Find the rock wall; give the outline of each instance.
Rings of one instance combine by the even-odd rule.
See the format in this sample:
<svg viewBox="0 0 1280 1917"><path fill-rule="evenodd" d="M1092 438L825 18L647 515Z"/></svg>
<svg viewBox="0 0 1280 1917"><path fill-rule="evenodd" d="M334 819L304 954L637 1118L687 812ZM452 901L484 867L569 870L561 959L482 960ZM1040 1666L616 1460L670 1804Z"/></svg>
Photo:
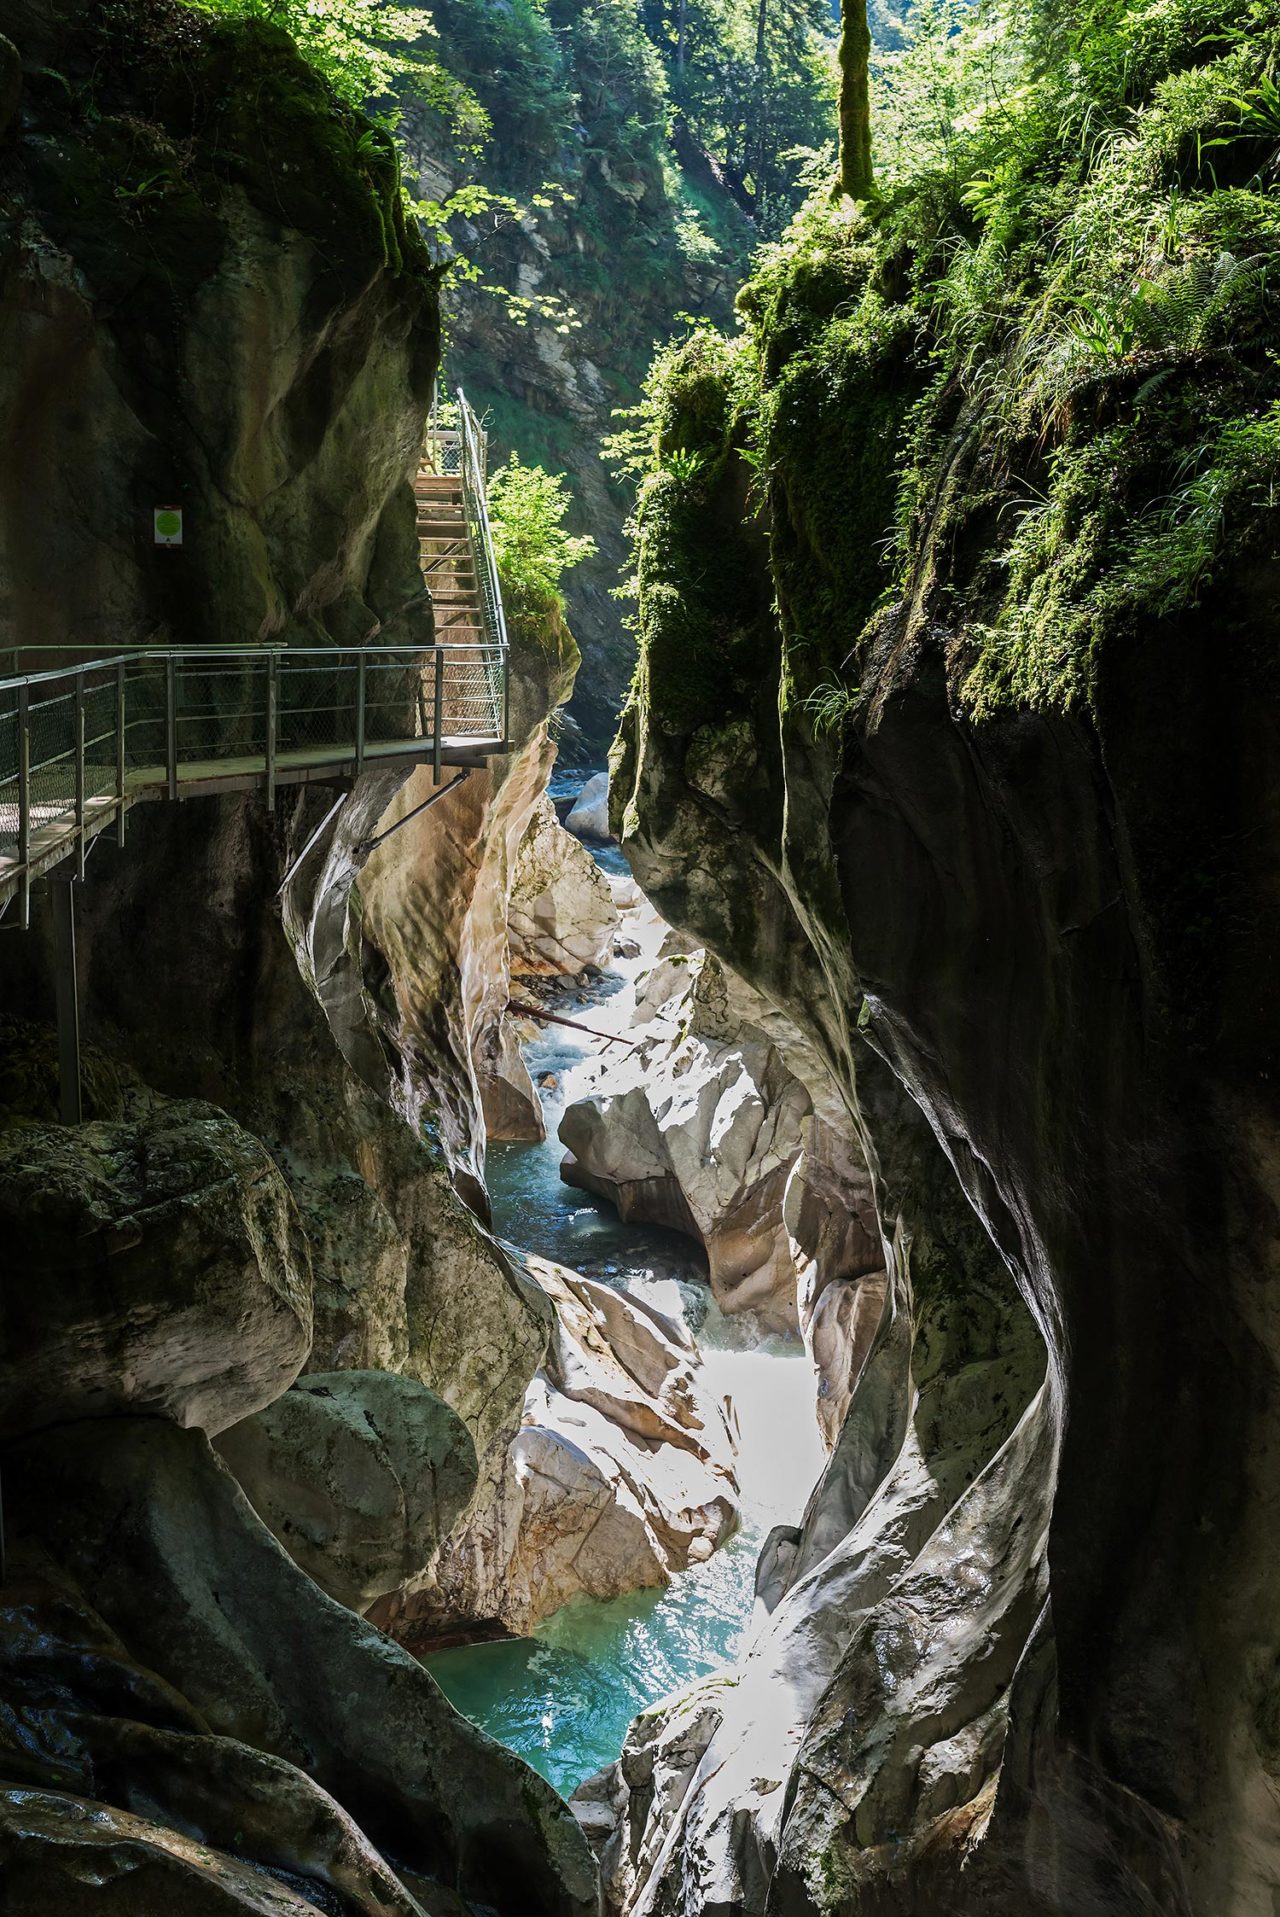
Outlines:
<svg viewBox="0 0 1280 1917"><path fill-rule="evenodd" d="M512 970L521 977L554 976L602 966L610 956L619 919L606 876L579 840L560 824L551 801L545 794L523 838L509 900L507 921Z"/></svg>
<svg viewBox="0 0 1280 1917"><path fill-rule="evenodd" d="M1197 614L1133 620L1096 638L1088 703L970 711L962 687L978 634L958 610L992 578L991 423L976 398L917 508L900 595L860 632L877 587L850 583L870 562L844 520L835 558L814 486L886 485L906 376L890 342L874 369L821 384L799 445L778 440L770 544L740 525L746 477L704 363L663 419L664 444L706 449L699 481L659 474L647 499L641 566L646 651L614 764L615 821L639 879L672 923L703 940L799 1024L839 1082L874 1178L891 1284L827 1477L801 1530L762 1566L763 1601L772 1604L722 1715L672 1720L669 1751L637 1730L623 1888L637 1910L908 1914L976 1911L1054 1917L1267 1912L1280 1885L1273 1723L1279 1618L1270 1563L1279 1340L1266 1284L1276 1258L1275 996L1267 987L1278 863L1272 563L1243 526ZM775 297L760 343L762 382L808 379L804 328L830 312L804 261ZM820 603L858 634L847 668L860 690L834 709L805 620ZM917 1369L938 1308L952 1337L987 1346L927 1392ZM1026 1403L1028 1315L1049 1358L1043 1390ZM839 1596L830 1655L811 1656L824 1588ZM958 1191L985 1232L986 1253L962 1252ZM937 1143L906 1152L905 1093ZM797 1695L779 1734L772 1669ZM749 1752L736 1785L719 1760Z"/></svg>
<svg viewBox="0 0 1280 1917"><path fill-rule="evenodd" d="M465 1203L468 1060L437 1093L442 1123L421 1130L404 1056L413 1027L363 917L377 913L376 870L360 895L361 846L387 818L401 775L364 775L281 904L281 877L330 802L308 793L139 808L122 849L99 841L78 899L82 1021L89 1044L87 1123L72 1132L53 1123L52 992L47 912L0 951L3 1039L3 1205L16 1258L6 1270L2 1429L8 1575L0 1598L7 1713L0 1734L0 1901L13 1912L354 1911L594 1910L596 1874L572 1820L547 1785L460 1720L415 1660L325 1592L278 1544L210 1446L209 1437L277 1405L287 1424L316 1380L285 1393L298 1372L343 1372L343 1386L378 1425L381 1444L351 1468L399 1475L387 1396L436 1410L423 1440L441 1492L433 1511L402 1507L410 1558L431 1548L476 1476L475 1456L515 1425L555 1323L550 1303L506 1260ZM5 12L22 80L0 159L6 222L0 296L5 425L21 450L0 500L5 648L146 640L429 640L409 483L434 374L438 333L434 277L402 220L394 160L382 135L337 104L277 31L169 7L23 0ZM503 807L540 786L551 660L504 798L492 781L475 828L502 843ZM370 1560L339 1471L324 1483L349 1600L406 1567ZM151 509L181 502L188 536L177 558L151 546Z"/></svg>

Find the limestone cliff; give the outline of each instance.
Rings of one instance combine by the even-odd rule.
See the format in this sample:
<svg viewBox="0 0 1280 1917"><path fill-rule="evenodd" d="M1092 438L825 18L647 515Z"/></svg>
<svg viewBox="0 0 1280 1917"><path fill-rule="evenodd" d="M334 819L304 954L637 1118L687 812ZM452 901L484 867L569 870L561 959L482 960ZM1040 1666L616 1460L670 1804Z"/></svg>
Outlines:
<svg viewBox="0 0 1280 1917"><path fill-rule="evenodd" d="M1132 19L1144 62L1125 101L1126 139L1087 145L1078 175L1044 146L1019 147L972 243L932 252L939 175L873 213L818 209L748 297L749 337L734 349L694 341L657 397L655 467L641 510L642 661L614 764L615 821L638 877L670 920L706 943L800 1025L839 1083L871 1168L891 1281L886 1306L829 1471L801 1529L762 1565L763 1620L725 1699L635 1731L622 1766L624 1822L609 1863L634 1910L1100 1917L1263 1917L1280 1887L1274 1724L1280 1617L1270 1564L1280 1343L1267 1281L1276 1261L1276 1000L1270 985L1278 865L1274 526L1266 506L1277 463L1268 297L1250 282L1202 321L1161 301L1251 245L1264 212L1253 147L1219 92L1272 44L1160 43ZM1068 247L1095 312L1117 312L1139 276L1158 322L1112 338L1104 366L1054 323L1048 285ZM1149 205L1186 187L1197 218L1154 266L1140 253ZM1188 126L1223 126L1221 172L1194 171ZM1097 253L1081 237L1105 197L1132 219ZM1217 487L1221 510L1192 526L1190 485ZM1080 96L1109 111L1100 51ZM766 515L745 512L752 470L767 472ZM1026 1339L1028 1313L1048 1361L1040 1393ZM936 1371L938 1312L960 1364Z"/></svg>
<svg viewBox="0 0 1280 1917"><path fill-rule="evenodd" d="M82 1019L91 1044L86 1124L53 1124L50 1048L37 1029L8 1020L1 1084L7 1241L3 1428L7 1573L1 1610L7 1705L0 1733L0 1900L13 1912L463 1912L472 1905L590 1913L597 1899L591 1860L553 1791L459 1719L418 1664L315 1582L276 1542L208 1441L274 1402L301 1370L340 1370L357 1397L372 1372L408 1381L369 1384L355 1425L326 1416L324 1446L380 1433L350 1467L364 1488L412 1433L440 1488L430 1510L404 1507L405 1548L429 1550L476 1480L476 1453L516 1420L554 1319L456 1194L467 1170L459 1151L408 1126L399 1021L378 946L359 935L361 845L386 817L401 775L363 776L282 908L280 880L329 801L306 795L139 808L123 848L96 846L80 899ZM5 423L15 447L0 505L6 648L172 641L430 639L409 483L436 366L435 279L401 214L395 163L383 136L337 103L274 30L215 23L180 7L23 1L5 8L6 116L0 166ZM48 1017L51 973L41 900L33 932L5 939L0 965L5 1011ZM350 1600L405 1573L359 1531L360 1499L348 1497L330 1584ZM188 539L176 556L151 545L151 510L160 500L183 505ZM523 775L533 789L545 737L546 705L527 721Z"/></svg>

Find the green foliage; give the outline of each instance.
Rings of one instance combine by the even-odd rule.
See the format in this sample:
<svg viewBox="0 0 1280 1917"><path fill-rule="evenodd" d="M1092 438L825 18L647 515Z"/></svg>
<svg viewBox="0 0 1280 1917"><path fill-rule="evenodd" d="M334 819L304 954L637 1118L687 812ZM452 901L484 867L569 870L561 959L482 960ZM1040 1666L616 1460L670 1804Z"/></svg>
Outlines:
<svg viewBox="0 0 1280 1917"><path fill-rule="evenodd" d="M927 0L873 71L881 199L863 210L816 193L776 246L765 248L739 304L747 331L735 347L739 452L767 488L782 703L819 731L853 717L867 654L889 633L949 634L945 656L955 698L980 715L1011 704L1072 706L1092 699L1105 653L1140 621L1176 622L1245 555L1273 553L1280 466L1280 114L1280 10L1269 0L1239 8L1225 0L1046 0L1030 15ZM644 413L620 438L618 453L658 475L707 395L668 359L659 361ZM642 549L640 626L647 628Z"/></svg>
<svg viewBox="0 0 1280 1917"><path fill-rule="evenodd" d="M563 611L561 584L565 573L595 553L594 540L565 532L563 522L572 502L563 478L536 466L524 465L515 454L491 476L488 497L494 544L507 609L514 617L527 619L550 610Z"/></svg>
<svg viewBox="0 0 1280 1917"><path fill-rule="evenodd" d="M472 145L487 133L488 121L476 98L445 68L432 44L437 34L431 13L421 6L387 5L383 0L192 0L192 4L223 17L261 20L287 31L308 63L329 82L340 99L367 112L381 102L384 122L393 123L399 102L408 96L422 100L446 117L459 137Z"/></svg>
<svg viewBox="0 0 1280 1917"><path fill-rule="evenodd" d="M641 0L642 23L662 61L682 161L712 167L763 232L776 231L799 201L797 157L830 137L834 121L836 88L833 25L827 0Z"/></svg>

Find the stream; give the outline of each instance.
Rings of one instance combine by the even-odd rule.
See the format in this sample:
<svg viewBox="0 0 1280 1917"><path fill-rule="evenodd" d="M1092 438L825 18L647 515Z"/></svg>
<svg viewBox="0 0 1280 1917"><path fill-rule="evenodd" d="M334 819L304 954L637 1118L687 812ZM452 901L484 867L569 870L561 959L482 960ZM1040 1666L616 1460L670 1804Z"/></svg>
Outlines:
<svg viewBox="0 0 1280 1917"><path fill-rule="evenodd" d="M577 1597L537 1627L533 1637L453 1647L427 1657L426 1665L458 1710L521 1755L567 1796L587 1776L617 1758L631 1719L658 1700L735 1659L751 1617L757 1554L772 1524L797 1522L824 1461L814 1413L814 1377L799 1339L761 1338L753 1324L722 1315L710 1294L700 1253L685 1237L658 1227L623 1223L605 1202L564 1185L558 1173L563 1151L555 1133L566 1104L607 1083L608 1053L599 1039L550 1025L523 1049L535 1085L554 1074L555 1087L540 1090L548 1136L541 1144L497 1144L489 1149L487 1178L496 1232L514 1243L644 1299L672 1317L682 1315L697 1339L713 1389L732 1398L738 1421L742 1529L708 1561L676 1576L669 1587L606 1601ZM623 933L641 947L585 990L586 1005L572 980L548 1007L605 1031L626 1034L634 1011L636 980L651 967L666 928L644 900L624 913ZM615 846L589 848L612 879L627 883L626 863ZM553 782L553 798L572 797L585 774Z"/></svg>

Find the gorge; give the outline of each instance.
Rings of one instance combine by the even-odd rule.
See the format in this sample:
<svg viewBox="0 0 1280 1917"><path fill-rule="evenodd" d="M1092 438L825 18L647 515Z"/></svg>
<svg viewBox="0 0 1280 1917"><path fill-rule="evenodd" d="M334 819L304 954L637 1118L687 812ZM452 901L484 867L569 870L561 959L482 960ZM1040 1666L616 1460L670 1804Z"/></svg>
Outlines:
<svg viewBox="0 0 1280 1917"><path fill-rule="evenodd" d="M35 1917L1273 1917L1280 1908L1280 1579L1276 1576L1278 687L1280 13L1266 0L1091 0L1084 6L845 8L838 50L825 5L443 0L426 14L312 0L0 0L0 1911Z"/></svg>

